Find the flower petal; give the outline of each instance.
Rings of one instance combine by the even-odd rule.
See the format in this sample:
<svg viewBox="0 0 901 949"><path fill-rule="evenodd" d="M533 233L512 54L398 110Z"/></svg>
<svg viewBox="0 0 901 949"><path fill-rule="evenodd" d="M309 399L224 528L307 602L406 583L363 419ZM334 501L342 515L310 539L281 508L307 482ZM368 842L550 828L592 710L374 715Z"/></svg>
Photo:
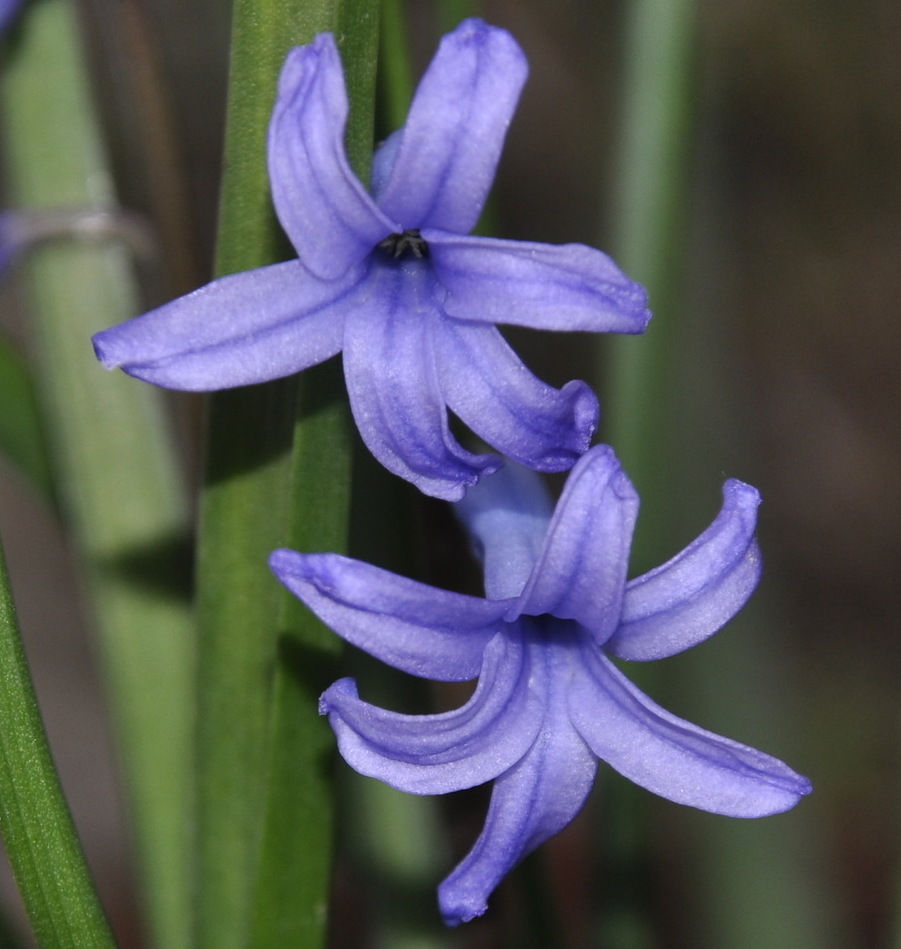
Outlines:
<svg viewBox="0 0 901 949"><path fill-rule="evenodd" d="M553 505L541 478L532 470L508 461L500 471L469 489L463 499L455 505L455 511L464 523L484 564L484 581L486 596L493 600L518 597L532 572L543 545L545 534L553 513Z"/></svg>
<svg viewBox="0 0 901 949"><path fill-rule="evenodd" d="M421 677L446 681L464 681L478 676L486 646L500 628L505 604L462 595L427 586L359 561L332 554L302 554L284 549L273 552L268 563L280 581L341 637L393 667Z"/></svg>
<svg viewBox="0 0 901 949"><path fill-rule="evenodd" d="M567 647L548 650L545 645L539 645L549 679L548 703L541 734L524 757L495 781L484 829L470 853L439 886L439 904L446 923L454 926L486 912L488 897L503 878L523 857L564 828L581 809L591 789L597 769L597 760L569 721L566 698L569 679L560 663L567 663ZM533 670L537 663L533 653Z"/></svg>
<svg viewBox="0 0 901 949"><path fill-rule="evenodd" d="M386 468L416 485L424 493L447 500L459 500L467 486L475 483L481 474L490 474L500 466L500 460L490 455L474 455L464 450L451 436L435 363L433 332L438 316L433 298L432 279L426 261L379 262L367 303L347 315L344 349L344 369L351 406L361 436L374 455Z"/></svg>
<svg viewBox="0 0 901 949"><path fill-rule="evenodd" d="M407 793L438 794L482 784L519 761L533 743L542 721L542 703L528 684L530 670L525 648L518 636L497 635L485 650L483 667L477 690L466 704L454 712L418 716L393 713L359 700L353 679L342 679L329 688L320 699L320 711L327 715L336 734L342 756L358 773L377 778Z"/></svg>
<svg viewBox="0 0 901 949"><path fill-rule="evenodd" d="M447 404L475 433L507 457L540 471L567 471L589 446L599 416L598 399L584 382L572 381L559 390L544 383L529 371L495 327L444 319L435 340L441 384Z"/></svg>
<svg viewBox="0 0 901 949"><path fill-rule="evenodd" d="M428 242L435 273L448 292L443 308L451 316L464 320L515 325L548 330L636 333L643 332L650 318L645 289L625 276L607 255L581 244L556 245L460 236L428 228L422 230L422 236Z"/></svg>
<svg viewBox="0 0 901 949"><path fill-rule="evenodd" d="M570 714L576 728L596 755L630 780L667 799L715 813L746 818L766 816L787 810L812 789L809 781L777 759L735 741L720 737L678 718L658 706L632 684L586 637L583 652L586 673L573 681L569 694Z"/></svg>
<svg viewBox="0 0 901 949"><path fill-rule="evenodd" d="M589 629L601 645L612 632L619 620L633 529L638 507L638 497L609 446L598 445L585 454L570 474L547 533L543 551L517 604L522 612L534 615L546 613L565 619L574 619Z"/></svg>
<svg viewBox="0 0 901 949"><path fill-rule="evenodd" d="M329 280L343 275L350 267L360 262L381 239L400 228L380 211L349 167L343 146L348 107L340 58L332 34L322 33L308 46L296 47L289 52L280 77L278 95L269 129L268 162L272 194L278 217L305 265L318 276Z"/></svg>
<svg viewBox="0 0 901 949"><path fill-rule="evenodd" d="M281 264L224 277L148 313L96 334L92 339L97 356L107 369L121 368L129 374L163 387L196 391L212 391L288 376L323 361L341 350L344 314L354 306L353 299L365 271L356 268L338 281L320 281L296 261Z"/></svg>
<svg viewBox="0 0 901 949"><path fill-rule="evenodd" d="M503 142L527 73L527 61L510 33L470 18L442 40L441 45L418 87L394 157L393 168L383 191L376 196L378 205L386 215L402 222L405 229L429 226L465 234L476 224L493 179Z"/></svg>
<svg viewBox="0 0 901 949"><path fill-rule="evenodd" d="M717 631L743 607L756 586L760 575L760 556L754 537L759 494L753 487L736 480L728 480L723 489L724 503L720 513L708 529L683 551L665 564L627 583L620 626L605 644L605 650L628 660L652 660L674 655L704 640Z"/></svg>

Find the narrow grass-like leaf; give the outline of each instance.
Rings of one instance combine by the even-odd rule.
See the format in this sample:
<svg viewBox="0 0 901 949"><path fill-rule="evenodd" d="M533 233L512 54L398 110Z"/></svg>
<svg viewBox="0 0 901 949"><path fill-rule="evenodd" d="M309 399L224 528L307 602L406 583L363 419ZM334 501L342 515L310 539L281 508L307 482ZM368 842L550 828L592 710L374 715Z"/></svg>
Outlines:
<svg viewBox="0 0 901 949"><path fill-rule="evenodd" d="M183 498L160 393L118 374L105 374L92 355L90 334L138 313L127 252L113 241L89 241L58 239L29 253L25 274L34 332L37 381L65 516L81 561L97 631L135 833L141 880L154 943L172 949L186 947L190 898L186 865L188 848L186 829L191 725L192 637L186 598ZM5 135L13 196L21 207L114 208L114 198L92 107L70 0L44 0L27 8L4 77Z"/></svg>
<svg viewBox="0 0 901 949"><path fill-rule="evenodd" d="M690 377L696 387L717 378L711 367L690 362L693 352L681 303L690 211L688 165L694 128L693 62L698 6L689 0L639 0L630 6L622 109L621 150L613 192L618 201L613 252L630 275L647 285L654 317L645 337L612 339L605 437L612 442L642 495L643 512L633 551L633 569L639 572L669 556L677 544L674 535L686 511L699 511L703 503L694 487L711 482L698 476L698 465L685 446L700 443L729 446L731 435L716 430L709 418L693 421L677 411L684 402L681 381ZM839 931L800 866L792 841L800 816L793 813L758 822L703 820L681 815L675 820L694 823L692 853L700 856L686 876L686 887L703 895L692 908L698 945L788 947L822 945L825 932ZM723 670L741 670L758 694L762 683L777 679L773 653L748 621L750 613L732 622L748 627L680 657L678 673L656 683L658 696L665 687L681 696L681 707L702 717L729 716L764 733L771 703L743 702L735 682ZM609 815L621 823L612 834L612 871L622 878L639 880L647 849L646 813L650 807L632 799L632 787L618 786L616 793L626 799ZM622 921L649 946L653 941L637 888L622 899ZM705 401L724 399L724 389L714 384L705 392ZM813 852L820 845L811 838L805 845ZM703 432L699 443L690 436Z"/></svg>
<svg viewBox="0 0 901 949"><path fill-rule="evenodd" d="M33 379L27 363L8 339L0 336L0 451L20 472L23 476L53 507L56 503L52 472Z"/></svg>
<svg viewBox="0 0 901 949"><path fill-rule="evenodd" d="M95 892L53 764L21 642L3 554L0 549L0 826L11 864L40 949L60 949L77 946L81 949L112 949L114 943Z"/></svg>
<svg viewBox="0 0 901 949"><path fill-rule="evenodd" d="M384 121L384 127L381 131L386 135L401 127L406 122L406 115L414 92L414 83L405 26L403 0L383 0L380 33L380 81L379 112Z"/></svg>
<svg viewBox="0 0 901 949"><path fill-rule="evenodd" d="M678 294L684 245L682 219L686 198L686 155L691 129L691 68L694 39L694 5L691 0L639 0L631 5L626 38L626 67L622 80L620 144L612 195L614 212L612 252L625 271L647 287L654 316L646 333L639 337L615 337L605 341L609 355L602 383L607 411L602 436L613 445L642 496L645 516L638 525L632 566L638 572L660 562L659 552L667 556L664 522L670 507L663 496L668 481L660 476L662 460L671 456L671 391L678 312ZM648 523L655 525L656 540L648 536Z"/></svg>

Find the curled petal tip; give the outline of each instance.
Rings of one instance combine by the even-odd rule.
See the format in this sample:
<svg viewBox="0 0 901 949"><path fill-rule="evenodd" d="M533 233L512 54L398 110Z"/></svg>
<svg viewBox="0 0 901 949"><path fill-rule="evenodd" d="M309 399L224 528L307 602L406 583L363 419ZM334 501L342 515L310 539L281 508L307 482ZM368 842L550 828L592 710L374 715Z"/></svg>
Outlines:
<svg viewBox="0 0 901 949"><path fill-rule="evenodd" d="M94 335L91 340L92 346L97 359L105 369L110 370L120 367L114 355L111 354L107 345L107 331L103 331Z"/></svg>
<svg viewBox="0 0 901 949"><path fill-rule="evenodd" d="M747 510L754 512L762 501L759 491L752 486L738 479L730 478L724 482L722 492L725 500L733 499L736 504Z"/></svg>
<svg viewBox="0 0 901 949"><path fill-rule="evenodd" d="M319 715L329 715L340 705L348 700L357 700L359 695L355 680L349 676L336 681L320 696L318 704Z"/></svg>
<svg viewBox="0 0 901 949"><path fill-rule="evenodd" d="M452 928L471 921L476 918L485 914L487 910L487 903L484 898L467 900L442 884L439 888L439 908L445 925Z"/></svg>

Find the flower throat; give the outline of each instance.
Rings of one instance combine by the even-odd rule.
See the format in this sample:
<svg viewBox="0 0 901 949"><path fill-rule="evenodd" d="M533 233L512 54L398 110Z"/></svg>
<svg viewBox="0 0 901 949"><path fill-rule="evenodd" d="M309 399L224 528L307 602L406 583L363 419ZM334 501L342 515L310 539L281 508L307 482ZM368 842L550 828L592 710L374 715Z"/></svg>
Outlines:
<svg viewBox="0 0 901 949"><path fill-rule="evenodd" d="M378 244L377 248L395 260L406 259L426 259L429 255L428 243L422 237L419 229L411 229L403 232L391 234Z"/></svg>

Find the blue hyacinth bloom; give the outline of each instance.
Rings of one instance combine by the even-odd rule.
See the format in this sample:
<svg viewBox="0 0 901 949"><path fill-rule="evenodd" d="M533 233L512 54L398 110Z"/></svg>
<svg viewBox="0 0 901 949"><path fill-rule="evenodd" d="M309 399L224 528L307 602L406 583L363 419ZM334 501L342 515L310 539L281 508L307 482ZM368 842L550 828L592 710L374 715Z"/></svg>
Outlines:
<svg viewBox="0 0 901 949"><path fill-rule="evenodd" d="M737 742L717 736L668 713L633 686L610 659L649 660L675 655L712 635L742 608L759 580L760 562L754 535L759 497L754 488L733 479L724 484L724 505L711 526L686 549L659 568L627 582L626 574L638 498L610 448L598 445L576 464L553 513L533 472L510 466L471 490L459 508L484 558L486 599L436 589L341 556L277 551L270 563L281 582L342 637L390 665L418 676L444 681L479 680L472 698L456 712L418 716L393 713L360 700L354 680L340 679L321 696L321 711L328 715L344 758L354 769L412 794L441 794L495 780L484 830L469 854L438 888L444 920L453 925L484 913L490 893L521 858L566 826L581 808L593 784L599 758L636 783L668 799L719 814L749 818L784 812L811 790L809 782L780 761Z"/></svg>
<svg viewBox="0 0 901 949"><path fill-rule="evenodd" d="M448 409L499 452L539 471L567 470L588 447L599 417L596 397L585 383L574 380L558 390L538 380L523 364L494 325L499 323L551 330L641 333L649 317L645 292L601 252L579 244L557 246L468 236L482 210L527 70L522 50L507 32L470 19L445 38L419 86L405 125L375 153L371 193L352 174L342 144L348 107L338 50L331 34L320 34L312 44L292 50L284 65L269 134L269 169L273 199L280 222L300 255L297 260L225 277L143 316L95 335L94 346L102 363L164 387L207 392L291 375L341 352L351 408L364 441L383 465L431 495L458 501L467 486L500 467L497 457L466 451L449 432Z"/></svg>

